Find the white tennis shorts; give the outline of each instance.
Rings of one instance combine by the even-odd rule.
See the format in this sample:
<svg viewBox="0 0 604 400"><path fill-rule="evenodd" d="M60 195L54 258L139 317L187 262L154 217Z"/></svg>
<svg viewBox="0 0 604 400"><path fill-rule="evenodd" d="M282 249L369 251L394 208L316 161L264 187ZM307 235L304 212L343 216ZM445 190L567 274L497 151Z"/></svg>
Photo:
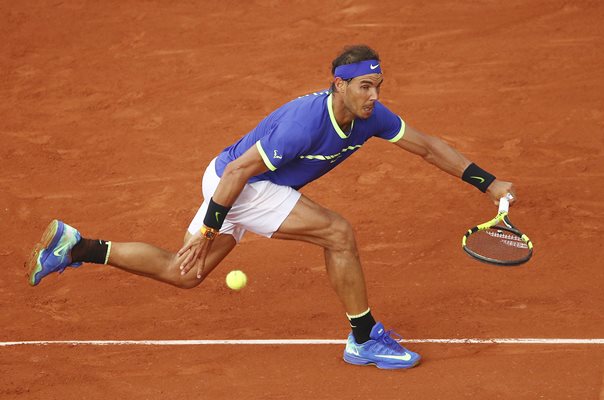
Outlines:
<svg viewBox="0 0 604 400"><path fill-rule="evenodd" d="M276 232L295 206L302 193L290 187L278 185L268 181L260 181L246 184L242 192L233 205L226 218L220 230L220 234L231 234L238 244L247 230L266 237L270 237ZM207 167L202 180L202 189L204 200L188 228L189 233L194 234L201 229L209 203L220 181L220 177L216 174L214 158Z"/></svg>

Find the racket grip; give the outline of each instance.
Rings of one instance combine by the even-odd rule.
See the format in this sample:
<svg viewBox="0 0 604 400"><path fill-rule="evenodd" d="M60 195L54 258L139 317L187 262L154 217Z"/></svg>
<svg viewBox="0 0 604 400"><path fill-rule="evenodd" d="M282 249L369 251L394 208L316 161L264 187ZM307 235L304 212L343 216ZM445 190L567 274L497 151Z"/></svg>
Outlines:
<svg viewBox="0 0 604 400"><path fill-rule="evenodd" d="M509 209L509 200L507 196L503 196L505 197L501 197L499 201L499 208L498 212L500 213L504 213L503 212L507 213Z"/></svg>

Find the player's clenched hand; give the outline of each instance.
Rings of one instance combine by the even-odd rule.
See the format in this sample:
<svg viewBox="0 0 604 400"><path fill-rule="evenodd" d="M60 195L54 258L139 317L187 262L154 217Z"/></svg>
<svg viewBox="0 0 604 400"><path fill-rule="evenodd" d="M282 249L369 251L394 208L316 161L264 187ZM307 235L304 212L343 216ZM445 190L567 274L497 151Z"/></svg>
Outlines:
<svg viewBox="0 0 604 400"><path fill-rule="evenodd" d="M185 275L195 266L197 266L197 278L201 278L207 255L212 245L212 241L202 237L201 233L197 232L189 238L183 247L179 250L177 255L180 259L184 254L184 258L180 262L181 275Z"/></svg>
<svg viewBox="0 0 604 400"><path fill-rule="evenodd" d="M507 194L511 194L510 204L513 204L516 200L516 195L515 190L511 182L502 181L495 179L488 188L487 191L488 194L493 201L495 205L499 205L499 201L502 197L506 197Z"/></svg>

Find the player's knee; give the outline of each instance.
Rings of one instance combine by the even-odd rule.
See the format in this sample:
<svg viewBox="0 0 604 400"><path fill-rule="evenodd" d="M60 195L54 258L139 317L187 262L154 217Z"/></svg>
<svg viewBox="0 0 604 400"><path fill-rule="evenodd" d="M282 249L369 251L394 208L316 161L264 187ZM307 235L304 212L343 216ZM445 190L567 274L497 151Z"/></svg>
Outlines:
<svg viewBox="0 0 604 400"><path fill-rule="evenodd" d="M173 285L179 288L184 289L191 289L195 288L201 284L205 278L205 276L200 277L202 278L197 278L196 270L192 270L188 271L185 275L181 275L179 269L178 276L172 281Z"/></svg>
<svg viewBox="0 0 604 400"><path fill-rule="evenodd" d="M192 289L198 286L201 284L205 277L199 278L196 277L196 273L193 271L189 271L189 273L183 276L182 277L178 282L176 286L182 289Z"/></svg>
<svg viewBox="0 0 604 400"><path fill-rule="evenodd" d="M347 220L337 214L332 220L330 226L329 243L329 247L331 250L342 251L347 251L349 250L356 251L356 243L352 226Z"/></svg>
<svg viewBox="0 0 604 400"><path fill-rule="evenodd" d="M175 255L169 265L167 269L167 280L174 286L184 289L191 289L197 287L204 280L205 276L202 276L202 278L197 278L196 269L189 270L186 274L182 275L181 273L179 260Z"/></svg>

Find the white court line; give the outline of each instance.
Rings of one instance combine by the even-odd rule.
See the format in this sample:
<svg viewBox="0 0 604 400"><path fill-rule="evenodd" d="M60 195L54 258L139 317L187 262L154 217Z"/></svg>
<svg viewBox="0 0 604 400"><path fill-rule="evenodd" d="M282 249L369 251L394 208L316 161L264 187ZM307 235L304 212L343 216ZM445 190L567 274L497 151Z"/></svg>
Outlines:
<svg viewBox="0 0 604 400"><path fill-rule="evenodd" d="M265 340L78 340L46 341L28 341L0 342L0 347L39 345L62 345L121 346L125 345L162 346L179 346L186 345L190 346L205 345L322 345L345 344L347 340L315 339L267 339ZM466 339L407 339L402 341L406 343L429 343L452 344L531 344L554 345L604 345L604 339L525 338L489 338L485 339L473 338Z"/></svg>

